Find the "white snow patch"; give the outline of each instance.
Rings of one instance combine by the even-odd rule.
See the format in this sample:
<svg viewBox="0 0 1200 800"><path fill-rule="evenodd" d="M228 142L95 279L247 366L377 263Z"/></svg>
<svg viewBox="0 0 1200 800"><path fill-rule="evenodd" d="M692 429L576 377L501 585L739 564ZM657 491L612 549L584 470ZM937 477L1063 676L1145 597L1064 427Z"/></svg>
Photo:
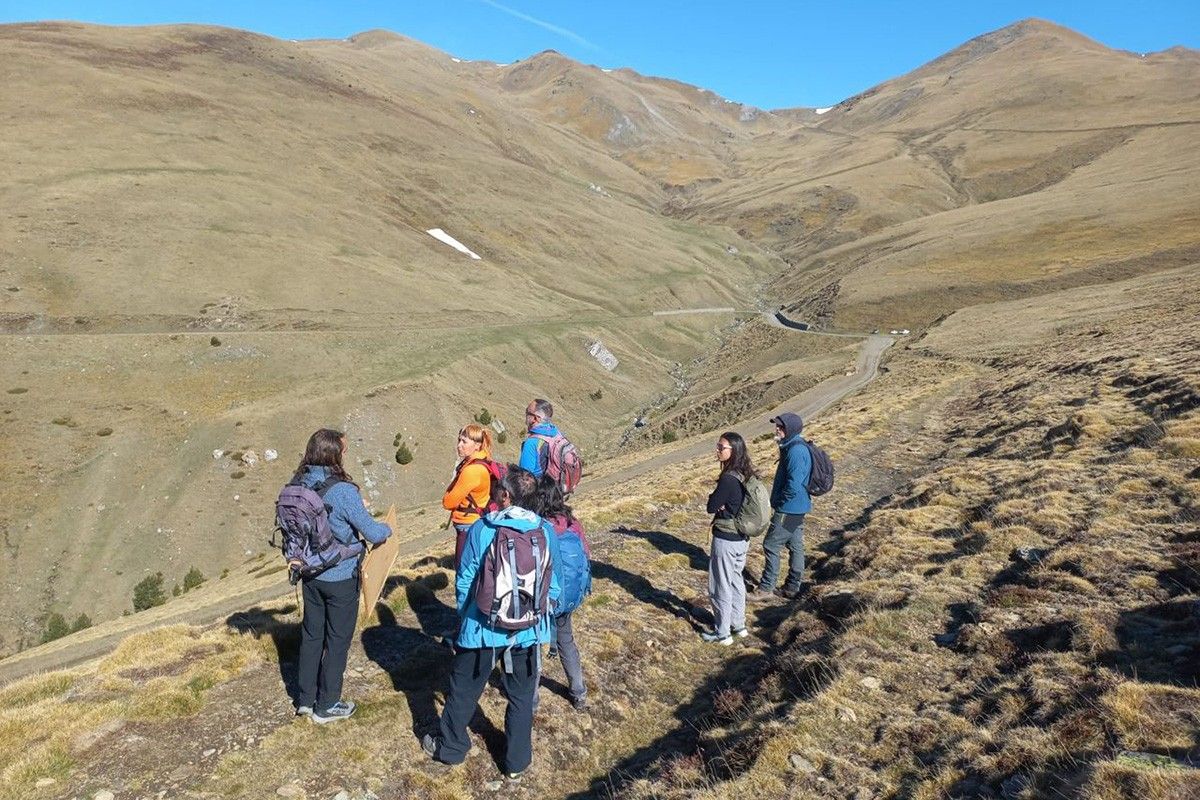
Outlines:
<svg viewBox="0 0 1200 800"><path fill-rule="evenodd" d="M462 60L456 57L451 57L452 62L457 63L463 63Z"/></svg>
<svg viewBox="0 0 1200 800"><path fill-rule="evenodd" d="M476 260L481 260L481 257L469 249L459 241L448 234L440 228L435 228L425 231L431 236Z"/></svg>
<svg viewBox="0 0 1200 800"><path fill-rule="evenodd" d="M602 73L611 73L613 70L609 68L601 68Z"/></svg>
<svg viewBox="0 0 1200 800"><path fill-rule="evenodd" d="M819 115L822 115L833 109L833 107L825 107L819 108L814 109L815 113Z"/></svg>

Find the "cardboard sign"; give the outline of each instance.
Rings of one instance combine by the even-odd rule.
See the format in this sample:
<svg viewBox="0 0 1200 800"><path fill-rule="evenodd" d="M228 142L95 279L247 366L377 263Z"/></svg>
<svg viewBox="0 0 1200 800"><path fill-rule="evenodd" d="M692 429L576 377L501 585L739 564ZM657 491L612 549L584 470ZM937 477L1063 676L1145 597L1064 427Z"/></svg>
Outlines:
<svg viewBox="0 0 1200 800"><path fill-rule="evenodd" d="M380 599L390 572L398 556L400 548L400 538L397 533L396 524L396 510L393 504L383 519L393 533L381 544L370 548L363 558L360 569L361 575L360 584L361 590L359 620L365 623L375 612L376 605Z"/></svg>

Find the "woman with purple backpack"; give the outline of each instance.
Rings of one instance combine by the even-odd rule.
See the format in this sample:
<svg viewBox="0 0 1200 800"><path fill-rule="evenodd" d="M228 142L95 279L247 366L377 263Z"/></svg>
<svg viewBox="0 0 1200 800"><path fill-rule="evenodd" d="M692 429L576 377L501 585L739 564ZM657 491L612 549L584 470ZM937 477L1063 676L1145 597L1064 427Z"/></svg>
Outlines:
<svg viewBox="0 0 1200 800"><path fill-rule="evenodd" d="M560 553L564 555L553 565L560 584L564 587L564 603L568 594L582 594L588 587L572 588L575 578L567 574L567 559L561 537L569 535L576 535L582 548L584 560L590 561L590 548L581 524L566 501L557 480L543 474L538 484L539 515L550 524L560 540ZM579 650L575 640L572 624L572 610L554 617L555 639L551 645L549 655L558 657L568 680L571 704L579 712L587 709L587 691L583 675Z"/></svg>
<svg viewBox="0 0 1200 800"><path fill-rule="evenodd" d="M298 691L296 715L310 717L314 723L323 724L347 718L354 713L355 704L341 697L348 652L354 633L359 607L359 561L363 547L357 536L372 544L382 543L392 532L388 525L374 520L367 509L356 485L342 466L346 445L344 432L322 428L311 435L292 482L312 490L321 498L333 537L343 546L345 557L311 577L303 577L303 615L298 662Z"/></svg>

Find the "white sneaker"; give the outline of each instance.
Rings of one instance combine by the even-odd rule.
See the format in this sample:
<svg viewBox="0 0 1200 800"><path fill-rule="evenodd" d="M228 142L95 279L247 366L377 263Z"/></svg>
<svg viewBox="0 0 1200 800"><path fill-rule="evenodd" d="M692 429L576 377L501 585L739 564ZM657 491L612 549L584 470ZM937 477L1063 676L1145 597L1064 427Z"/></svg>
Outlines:
<svg viewBox="0 0 1200 800"><path fill-rule="evenodd" d="M731 629L730 635L735 638L745 638L749 635L748 628L740 628L738 629Z"/></svg>
<svg viewBox="0 0 1200 800"><path fill-rule="evenodd" d="M717 644L723 646L729 646L733 644L733 635L719 636L716 631L705 631L700 633L700 638L707 643Z"/></svg>
<svg viewBox="0 0 1200 800"><path fill-rule="evenodd" d="M314 711L311 716L312 723L323 724L349 718L354 712L357 706L351 701L340 701L323 712Z"/></svg>
<svg viewBox="0 0 1200 800"><path fill-rule="evenodd" d="M295 710L295 715L299 717L302 716L311 716L313 713L313 708L310 706L298 706Z"/></svg>

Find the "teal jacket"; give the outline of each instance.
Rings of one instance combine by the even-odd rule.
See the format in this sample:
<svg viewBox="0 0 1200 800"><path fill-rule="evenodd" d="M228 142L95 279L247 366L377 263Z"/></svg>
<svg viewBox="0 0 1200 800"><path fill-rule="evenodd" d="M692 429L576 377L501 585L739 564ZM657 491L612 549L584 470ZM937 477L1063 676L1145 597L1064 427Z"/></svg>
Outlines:
<svg viewBox="0 0 1200 800"><path fill-rule="evenodd" d="M807 488L812 466L811 455L801 435L797 433L779 443L780 455L773 482L771 494L771 505L775 511L787 514L805 514L811 510L812 504Z"/></svg>
<svg viewBox="0 0 1200 800"><path fill-rule="evenodd" d="M506 527L521 531L529 531L541 527L549 547L552 566L559 560L558 541L551 524L532 512L518 507L510 507L486 515L474 523L469 530L456 576L456 600L460 623L456 646L464 649L497 648L512 645L519 648L551 642L554 638L552 617L549 613L533 628L516 632L492 629L487 626L487 618L475 602L475 586L477 575L482 568L489 548L493 541L498 527ZM561 593L561 586L556 571L552 569L549 596L552 605L556 603Z"/></svg>

